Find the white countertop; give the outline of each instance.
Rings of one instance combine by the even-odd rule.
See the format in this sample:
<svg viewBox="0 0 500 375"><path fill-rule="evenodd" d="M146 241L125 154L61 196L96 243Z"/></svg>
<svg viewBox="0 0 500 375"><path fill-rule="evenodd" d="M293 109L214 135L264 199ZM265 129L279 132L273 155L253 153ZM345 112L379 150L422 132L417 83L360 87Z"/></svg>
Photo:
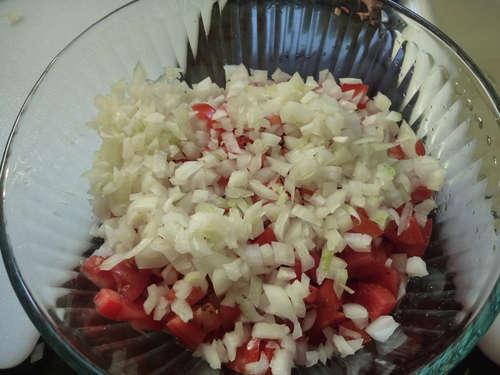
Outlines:
<svg viewBox="0 0 500 375"><path fill-rule="evenodd" d="M19 109L32 86L53 56L87 26L112 10L128 1L124 0L0 0L0 146L2 150ZM0 340L10 345L0 345L0 369L13 366L22 361L31 351L39 335L26 316L10 285L2 262L0 266L0 281L1 311ZM500 82L500 54L493 48L487 49L485 53L479 53L477 43L468 35L459 36L460 20L452 24L444 22L445 32L449 32L477 61L485 70L492 81ZM482 19L475 5L469 5L468 8L476 8L475 12L462 12L473 18L475 35L483 35L484 40L498 35L499 26L495 23L475 22ZM445 0L421 1L410 0L402 2L414 6L416 10L434 17L430 4L441 4ZM9 12L16 12L24 17L20 22L10 25L6 17ZM462 9L467 7L467 1L455 1L454 6L463 3ZM494 21L493 12L488 19ZM439 20L439 14L434 18ZM485 4L485 0L478 1Z"/></svg>

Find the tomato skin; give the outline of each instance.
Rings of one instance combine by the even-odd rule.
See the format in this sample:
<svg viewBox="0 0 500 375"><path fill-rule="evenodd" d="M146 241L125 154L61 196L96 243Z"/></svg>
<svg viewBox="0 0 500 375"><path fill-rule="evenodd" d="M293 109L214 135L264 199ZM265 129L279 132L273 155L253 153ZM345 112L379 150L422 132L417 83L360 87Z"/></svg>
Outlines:
<svg viewBox="0 0 500 375"><path fill-rule="evenodd" d="M150 270L138 270L133 260L127 260L121 262L110 270L111 273L115 281L117 287L117 291L126 298L132 301L136 300L145 290L147 286L151 283L151 276L152 274Z"/></svg>
<svg viewBox="0 0 500 375"><path fill-rule="evenodd" d="M100 266L105 259L104 257L98 256L93 255L86 259L81 268L81 272L94 284L100 288L116 289L116 283L114 278L110 271L100 270Z"/></svg>
<svg viewBox="0 0 500 375"><path fill-rule="evenodd" d="M269 226L265 228L263 232L250 242L253 243L257 244L261 246L265 244L269 244L272 242L278 241L272 228L272 227Z"/></svg>
<svg viewBox="0 0 500 375"><path fill-rule="evenodd" d="M371 220L364 209L358 207L357 211L361 220L354 219L354 221L358 221L350 231L354 233L358 233L367 234L374 238L380 237L384 232L376 223Z"/></svg>
<svg viewBox="0 0 500 375"><path fill-rule="evenodd" d="M96 309L99 314L109 319L117 321L126 321L147 319L148 317L141 306L127 299L114 290L103 288L98 292L94 298Z"/></svg>
<svg viewBox="0 0 500 375"><path fill-rule="evenodd" d="M196 116L201 120L207 121L207 124L210 128L212 124L212 118L214 114L217 110L209 104L207 103L197 103L192 105L192 110L196 112Z"/></svg>
<svg viewBox="0 0 500 375"><path fill-rule="evenodd" d="M424 156L426 153L425 146L422 140L417 140L416 144L415 145L415 151L418 156Z"/></svg>
<svg viewBox="0 0 500 375"><path fill-rule="evenodd" d="M391 157L400 160L406 159L406 155L405 153L400 145L396 145L389 149L388 152L389 157Z"/></svg>
<svg viewBox="0 0 500 375"><path fill-rule="evenodd" d="M348 297L350 301L363 305L368 311L370 319L374 320L380 316L390 314L393 310L396 304L396 299L392 293L387 289L377 284L361 282L357 282L351 286L355 293Z"/></svg>
<svg viewBox="0 0 500 375"><path fill-rule="evenodd" d="M169 319L166 324L167 330L179 340L186 347L191 350L195 350L203 341L205 337L205 333L200 326L192 321L188 322L183 322L178 316L174 314L174 316Z"/></svg>
<svg viewBox="0 0 500 375"><path fill-rule="evenodd" d="M416 204L421 202L432 197L432 191L426 187L424 186L417 186L411 194L411 197L412 203Z"/></svg>

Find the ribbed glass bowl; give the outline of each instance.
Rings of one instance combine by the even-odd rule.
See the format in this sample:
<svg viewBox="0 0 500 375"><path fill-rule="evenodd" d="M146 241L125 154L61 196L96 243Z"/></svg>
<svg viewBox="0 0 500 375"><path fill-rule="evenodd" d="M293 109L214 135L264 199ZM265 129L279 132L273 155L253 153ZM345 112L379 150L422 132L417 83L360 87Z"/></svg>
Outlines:
<svg viewBox="0 0 500 375"><path fill-rule="evenodd" d="M20 301L47 342L80 373L181 374L218 373L177 345L174 339L163 333L140 334L123 323L110 322L94 313L92 299L96 289L77 272L85 253L96 247L88 231L95 222L82 172L88 170L99 140L86 124L96 113L92 98L108 91L113 82L130 77L135 64L141 61L153 79L161 75L165 66L180 66L189 84L210 75L217 83L223 84L223 65L245 63L248 67L313 75L327 68L337 77L359 77L370 85L370 93L383 91L425 142L430 153L441 161L447 171L445 187L439 195L432 244L426 256L431 275L409 282L408 293L394 312L403 329L385 345L371 345L352 357L332 360L328 366L293 370L305 374L410 373L445 374L471 349L493 320L500 306L500 248L499 233L500 121L498 96L471 60L446 36L409 11L388 1L368 17L358 14L367 10L360 1L272 1L138 0L121 7L89 27L56 56L35 85L17 117L2 163L1 240L3 258ZM347 6L339 13L336 7Z"/></svg>

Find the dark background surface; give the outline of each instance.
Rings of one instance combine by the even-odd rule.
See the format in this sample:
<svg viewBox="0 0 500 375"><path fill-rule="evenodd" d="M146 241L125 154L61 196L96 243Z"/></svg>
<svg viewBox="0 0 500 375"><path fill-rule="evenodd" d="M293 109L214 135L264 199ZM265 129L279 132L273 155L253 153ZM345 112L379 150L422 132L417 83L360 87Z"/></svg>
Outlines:
<svg viewBox="0 0 500 375"><path fill-rule="evenodd" d="M76 373L45 344L44 357L35 363L30 363L29 359L21 365L11 370L0 370L0 375L22 375L26 374L55 375L76 375ZM500 368L486 358L477 347L449 374L452 375L491 375L500 374Z"/></svg>

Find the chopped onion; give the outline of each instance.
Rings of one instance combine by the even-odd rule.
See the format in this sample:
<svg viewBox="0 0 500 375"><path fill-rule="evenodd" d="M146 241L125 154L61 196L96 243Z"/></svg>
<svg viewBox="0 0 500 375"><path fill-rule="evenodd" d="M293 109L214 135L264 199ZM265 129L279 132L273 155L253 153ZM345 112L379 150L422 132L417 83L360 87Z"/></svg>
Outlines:
<svg viewBox="0 0 500 375"><path fill-rule="evenodd" d="M273 323L258 322L253 325L251 336L255 338L264 339L271 339L278 340L282 339L289 334L290 330L286 325Z"/></svg>
<svg viewBox="0 0 500 375"><path fill-rule="evenodd" d="M247 363L245 366L245 373L251 375L260 375L265 374L269 367L269 362L265 353L262 352L259 361L255 362Z"/></svg>
<svg viewBox="0 0 500 375"><path fill-rule="evenodd" d="M171 305L171 309L183 322L187 322L191 320L193 317L193 312L191 308L191 307L185 300L176 298L172 303Z"/></svg>
<svg viewBox="0 0 500 375"><path fill-rule="evenodd" d="M385 342L393 333L399 325L399 324L395 322L393 317L386 315L382 315L375 320L371 323L365 328L365 332L369 335L375 340L381 342Z"/></svg>
<svg viewBox="0 0 500 375"><path fill-rule="evenodd" d="M416 256L411 256L413 257L409 257L406 263L406 274L411 277L422 277L427 275L430 273L428 273L425 261L421 258Z"/></svg>
<svg viewBox="0 0 500 375"><path fill-rule="evenodd" d="M346 318L353 319L363 319L368 318L368 313L367 309L363 306L359 304L353 303L345 303L342 307Z"/></svg>
<svg viewBox="0 0 500 375"><path fill-rule="evenodd" d="M344 233L344 239L349 247L356 251L361 252L370 252L371 248L371 244L372 238L369 234L356 233Z"/></svg>

